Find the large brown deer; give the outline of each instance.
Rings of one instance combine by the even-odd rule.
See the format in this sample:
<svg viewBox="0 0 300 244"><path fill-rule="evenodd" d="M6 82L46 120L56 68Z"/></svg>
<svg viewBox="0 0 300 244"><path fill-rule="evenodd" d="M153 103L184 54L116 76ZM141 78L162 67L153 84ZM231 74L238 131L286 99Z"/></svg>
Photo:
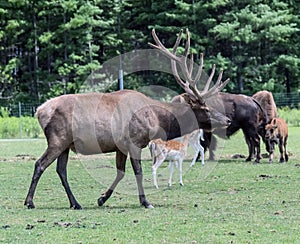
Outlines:
<svg viewBox="0 0 300 244"><path fill-rule="evenodd" d="M37 117L46 137L48 145L46 151L36 162L31 184L24 204L29 208L34 208L33 197L41 175L52 162L57 158L57 172L65 189L70 203L70 208L81 209L70 188L67 178L67 166L69 150L86 155L111 152L116 152L116 161L117 175L111 186L98 200L98 205L102 206L109 198L117 185L124 176L126 160L129 155L136 178L138 189L140 204L148 208L154 207L146 199L142 183L143 179L141 163L141 154L142 148L146 147L150 140L157 138L167 140L179 137L200 128L211 130L215 127L225 127L229 125L230 121L226 116L206 106L205 99L216 94L227 84L228 80L222 82L222 71L213 87L209 88L214 72L214 67L203 92L199 91L196 86L202 72L203 58L201 54L200 66L196 78L192 80L192 60L187 66L187 56L189 51L190 41L189 33L187 29L187 39L183 56L177 56L176 51L181 39L180 31L172 52L166 49L161 43L153 30L152 34L156 44L151 46L160 50L171 59L173 73L178 83L187 93L185 97L187 103L181 104L164 103L150 98L136 91L126 90L109 93L75 94L59 96L46 102L37 109ZM177 63L184 74L185 83L179 76L177 69Z"/></svg>

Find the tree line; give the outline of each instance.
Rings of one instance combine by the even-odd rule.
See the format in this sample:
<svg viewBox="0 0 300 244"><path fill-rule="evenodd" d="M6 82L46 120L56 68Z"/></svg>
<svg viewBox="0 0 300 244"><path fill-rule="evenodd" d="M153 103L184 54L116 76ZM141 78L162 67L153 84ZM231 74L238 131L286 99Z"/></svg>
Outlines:
<svg viewBox="0 0 300 244"><path fill-rule="evenodd" d="M152 42L151 31L154 27L167 48L174 44L178 31L183 28L189 28L191 35L191 45L196 63L200 52L204 52L206 68L215 62L218 68L226 69L225 76L232 80L226 88L227 92L252 94L259 90L266 89L276 93L299 93L300 61L300 2L295 0L205 0L167 0L163 1L147 0L7 0L0 2L0 96L2 103L25 102L42 102L48 98L62 94L75 93L79 91L85 79L105 62L123 53L149 48L148 42ZM124 77L125 88L136 88L141 86L158 84L177 89L174 78L170 75L157 72L143 71L136 74ZM118 89L115 85L110 89Z"/></svg>

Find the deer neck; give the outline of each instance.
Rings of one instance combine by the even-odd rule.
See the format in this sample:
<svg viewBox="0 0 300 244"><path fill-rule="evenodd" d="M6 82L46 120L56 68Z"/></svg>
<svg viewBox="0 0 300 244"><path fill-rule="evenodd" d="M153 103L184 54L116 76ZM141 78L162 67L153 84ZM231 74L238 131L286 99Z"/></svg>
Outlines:
<svg viewBox="0 0 300 244"><path fill-rule="evenodd" d="M167 104L166 108L162 110L156 110L159 123L159 127L165 131L166 135L166 140L168 140L183 136L190 133L196 129L198 129L198 123L194 113L188 104L181 104L177 103L179 104Z"/></svg>
<svg viewBox="0 0 300 244"><path fill-rule="evenodd" d="M185 136L184 134L184 138L183 143L182 141L184 151L186 151L186 150L188 146L188 142L189 136L187 133Z"/></svg>

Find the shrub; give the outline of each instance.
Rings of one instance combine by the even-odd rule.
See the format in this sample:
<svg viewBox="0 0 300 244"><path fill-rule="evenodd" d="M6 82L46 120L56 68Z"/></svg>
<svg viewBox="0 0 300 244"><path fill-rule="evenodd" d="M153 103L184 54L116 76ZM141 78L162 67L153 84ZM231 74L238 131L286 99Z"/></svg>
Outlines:
<svg viewBox="0 0 300 244"><path fill-rule="evenodd" d="M36 118L32 117L11 117L3 116L5 117L0 117L0 138L4 139L17 138L36 138L40 136L42 131L40 127Z"/></svg>
<svg viewBox="0 0 300 244"><path fill-rule="evenodd" d="M278 109L279 117L283 118L289 126L295 126L299 127L300 125L300 110L295 108L292 109L288 107L283 107Z"/></svg>

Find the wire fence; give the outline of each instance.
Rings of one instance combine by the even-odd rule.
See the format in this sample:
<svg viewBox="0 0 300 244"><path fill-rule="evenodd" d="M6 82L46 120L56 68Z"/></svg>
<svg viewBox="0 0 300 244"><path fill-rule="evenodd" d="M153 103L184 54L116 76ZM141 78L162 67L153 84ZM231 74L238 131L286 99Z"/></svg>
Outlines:
<svg viewBox="0 0 300 244"><path fill-rule="evenodd" d="M273 93L273 95L275 102L278 108L283 107L295 108L300 109L300 93L298 92L296 93L288 93L290 94L282 93Z"/></svg>
<svg viewBox="0 0 300 244"><path fill-rule="evenodd" d="M24 116L34 117L35 114L37 109L40 104L36 103L24 103L18 102L20 103L12 104L2 103L0 99L0 108L4 108L7 112L9 117L26 117ZM296 92L298 93L292 93L288 94L284 93L273 93L273 96L276 104L278 108L285 107L300 109L300 93ZM2 116L1 111L0 112L0 116Z"/></svg>
<svg viewBox="0 0 300 244"><path fill-rule="evenodd" d="M37 120L34 116L38 107L41 104L31 103L23 103L11 104L7 103L3 104L0 99L0 138L36 138L44 135L43 134ZM274 99L276 104L279 109L284 108L280 110L280 116L286 120L289 125L296 126L300 126L300 93L293 93L289 94L279 93L273 93Z"/></svg>
<svg viewBox="0 0 300 244"><path fill-rule="evenodd" d="M11 104L8 108L9 116L20 117L26 117L24 116L34 117L36 111L39 104L26 103L22 103L20 102L17 104Z"/></svg>
<svg viewBox="0 0 300 244"><path fill-rule="evenodd" d="M22 103L20 102L16 104L5 104L5 107L9 114L9 116L20 117L28 116L32 117L34 116L37 109L40 104L34 103ZM273 96L276 104L278 108L285 107L300 109L300 93L292 93L288 94L284 93L273 93ZM3 107L1 103L1 99L0 102L0 107Z"/></svg>

